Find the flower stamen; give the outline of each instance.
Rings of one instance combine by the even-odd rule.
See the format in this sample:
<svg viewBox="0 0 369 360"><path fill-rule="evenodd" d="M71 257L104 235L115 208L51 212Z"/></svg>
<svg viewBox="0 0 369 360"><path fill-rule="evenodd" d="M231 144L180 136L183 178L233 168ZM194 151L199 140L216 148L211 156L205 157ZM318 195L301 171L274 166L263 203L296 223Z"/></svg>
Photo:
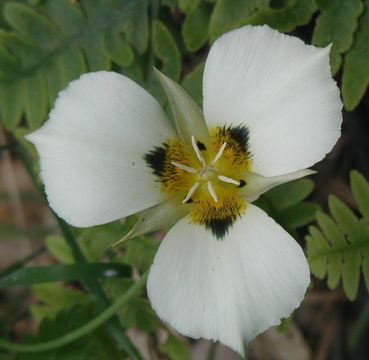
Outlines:
<svg viewBox="0 0 369 360"><path fill-rule="evenodd" d="M213 165L219 160L223 153L227 144L228 143L224 142L218 152L215 157L211 163Z"/></svg>
<svg viewBox="0 0 369 360"><path fill-rule="evenodd" d="M198 159L201 163L201 164L205 166L206 164L206 162L203 156L202 155L200 150L197 144L194 136L191 136L191 140L193 148Z"/></svg>
<svg viewBox="0 0 369 360"><path fill-rule="evenodd" d="M207 183L208 190L211 195L216 203L217 201L218 203L218 197L211 182L209 180Z"/></svg>
<svg viewBox="0 0 369 360"><path fill-rule="evenodd" d="M190 189L188 192L188 193L182 202L183 203L185 203L189 201L197 189L199 188L200 184L199 182L196 182Z"/></svg>
<svg viewBox="0 0 369 360"><path fill-rule="evenodd" d="M178 168L183 170L187 172L193 173L197 173L197 170L195 168L185 165L182 164L174 161L171 161L171 164Z"/></svg>
<svg viewBox="0 0 369 360"><path fill-rule="evenodd" d="M239 186L241 183L241 182L229 177L222 175L218 175L218 178L220 181L232 184Z"/></svg>

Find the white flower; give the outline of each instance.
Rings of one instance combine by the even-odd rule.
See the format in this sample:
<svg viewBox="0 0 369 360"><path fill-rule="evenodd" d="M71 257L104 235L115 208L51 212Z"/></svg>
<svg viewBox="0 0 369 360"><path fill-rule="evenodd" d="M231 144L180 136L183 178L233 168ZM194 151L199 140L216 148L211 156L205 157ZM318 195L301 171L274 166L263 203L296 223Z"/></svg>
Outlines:
<svg viewBox="0 0 369 360"><path fill-rule="evenodd" d="M329 48L322 49L306 45L300 40L277 32L267 27L247 26L224 35L212 45L206 64L203 83L203 113L178 85L158 72L159 78L169 98L175 119L175 130L156 100L143 89L124 76L110 72L100 72L83 75L61 92L46 124L27 138L36 145L40 156L42 176L50 204L57 214L73 225L83 227L106 223L141 211L140 218L129 236L155 230L161 226L175 223L162 242L150 271L147 287L150 300L159 317L187 336L218 340L242 354L244 343L290 314L302 301L309 282L309 269L303 251L293 238L260 209L250 202L275 185L311 174L311 170L303 170L320 160L332 149L340 134L342 104L337 86L331 77L329 63Z"/></svg>

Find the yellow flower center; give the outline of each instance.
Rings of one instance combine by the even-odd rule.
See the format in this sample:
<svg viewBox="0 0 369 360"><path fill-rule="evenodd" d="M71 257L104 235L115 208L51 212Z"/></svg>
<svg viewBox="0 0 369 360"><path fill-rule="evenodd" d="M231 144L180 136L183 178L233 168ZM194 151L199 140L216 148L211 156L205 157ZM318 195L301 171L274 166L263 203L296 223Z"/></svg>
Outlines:
<svg viewBox="0 0 369 360"><path fill-rule="evenodd" d="M211 144L206 146L192 136L192 147L179 140L169 140L164 144L145 155L145 159L161 183L163 191L169 194L182 194L182 203L191 203L191 221L206 226L218 238L224 237L229 228L246 209L246 201L239 194L239 189L246 185L244 178L251 167L251 156L248 150L248 132L246 127L238 127L217 127L210 132Z"/></svg>

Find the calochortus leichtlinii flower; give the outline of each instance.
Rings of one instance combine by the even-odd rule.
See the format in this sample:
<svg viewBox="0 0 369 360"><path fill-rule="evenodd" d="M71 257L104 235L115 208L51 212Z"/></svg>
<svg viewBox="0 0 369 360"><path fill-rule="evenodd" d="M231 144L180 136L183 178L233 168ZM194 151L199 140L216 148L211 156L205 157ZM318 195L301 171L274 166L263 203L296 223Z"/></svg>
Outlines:
<svg viewBox="0 0 369 360"><path fill-rule="evenodd" d="M223 35L212 46L206 62L203 80L203 112L177 83L155 70L168 97L174 116L173 127L158 103L148 92L126 77L112 72L86 73L61 92L47 122L27 138L36 145L40 156L41 172L50 204L56 213L72 225L83 227L106 223L139 212L139 220L125 239L169 225L173 225L159 247L150 270L147 286L149 299L158 316L184 335L218 340L242 354L244 343L290 314L301 303L310 280L308 264L301 248L290 235L263 211L251 203L262 193L279 184L311 174L311 170L304 170L323 158L333 147L340 134L342 104L336 84L331 76L329 62L329 47L323 49L307 45L297 38L281 34L265 26L257 27L247 26Z"/></svg>

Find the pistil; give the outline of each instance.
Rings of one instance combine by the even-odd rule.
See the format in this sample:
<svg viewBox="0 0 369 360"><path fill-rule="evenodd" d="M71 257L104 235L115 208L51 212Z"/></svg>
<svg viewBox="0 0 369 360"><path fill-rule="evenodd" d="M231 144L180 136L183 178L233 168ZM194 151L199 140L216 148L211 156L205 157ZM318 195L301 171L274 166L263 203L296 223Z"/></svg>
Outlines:
<svg viewBox="0 0 369 360"><path fill-rule="evenodd" d="M161 182L163 191L171 195L181 195L180 203L186 204L191 214L191 218L194 223L205 225L218 239L222 239L237 218L246 208L246 200L242 197L245 190L246 181L240 178L245 177L250 170L251 162L251 155L247 149L247 131L240 127L224 127L215 129L211 133L210 141L205 144L199 139L192 135L189 145L178 139L169 140L145 155L145 159Z"/></svg>
<svg viewBox="0 0 369 360"><path fill-rule="evenodd" d="M199 174L202 180L195 183L189 190L186 196L183 201L184 204L189 201L200 186L202 181L207 181L207 188L209 193L212 197L215 202L218 202L219 199L216 193L213 185L209 179L215 175L219 181L239 186L240 182L232 178L222 175L216 175L217 170L214 166L222 156L227 145L227 142L224 142L218 151L216 155L209 165L202 155L201 151L198 146L196 140L194 136L191 137L192 146L196 155L202 166L201 170L185 165L175 161L171 161L171 164L178 168L190 173Z"/></svg>

